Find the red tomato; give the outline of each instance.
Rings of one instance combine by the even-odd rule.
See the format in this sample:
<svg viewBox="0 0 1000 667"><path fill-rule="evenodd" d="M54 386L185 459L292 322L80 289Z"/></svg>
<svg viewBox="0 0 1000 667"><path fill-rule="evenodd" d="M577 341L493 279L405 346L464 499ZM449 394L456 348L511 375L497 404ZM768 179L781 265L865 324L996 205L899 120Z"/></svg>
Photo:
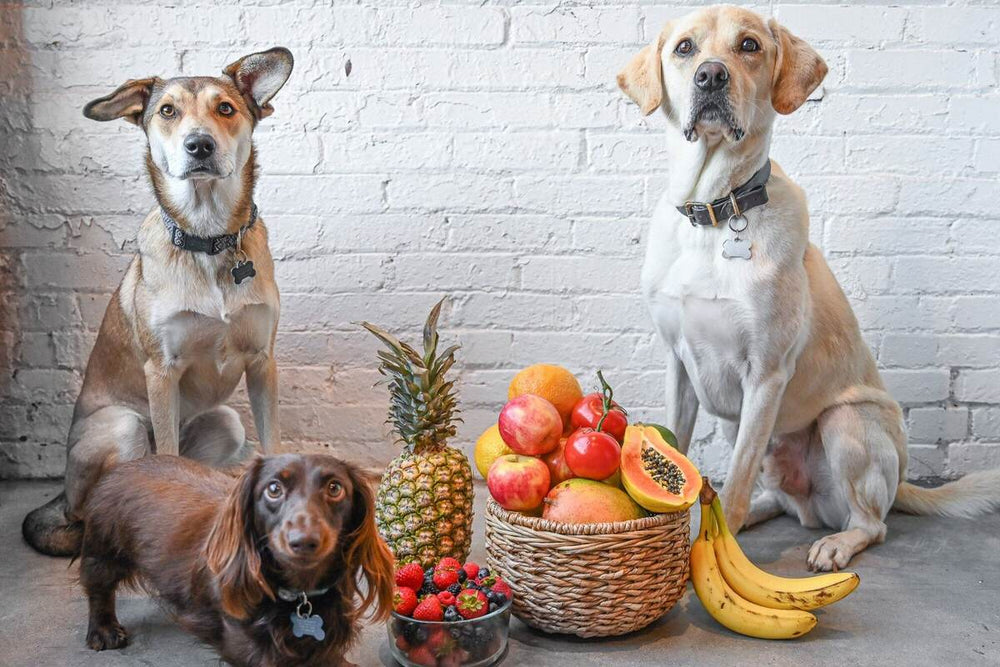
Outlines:
<svg viewBox="0 0 1000 667"><path fill-rule="evenodd" d="M598 480L604 480L612 475L618 470L621 456L621 449L617 441L607 433L595 431L589 428L581 428L574 432L567 440L565 446L565 462L577 477Z"/></svg>
<svg viewBox="0 0 1000 667"><path fill-rule="evenodd" d="M604 412L602 393L590 393L578 401L571 414L571 423L574 429L585 428L596 429ZM628 424L627 417L616 402L612 402L612 407L600 430L609 434L620 443L624 442L625 431Z"/></svg>

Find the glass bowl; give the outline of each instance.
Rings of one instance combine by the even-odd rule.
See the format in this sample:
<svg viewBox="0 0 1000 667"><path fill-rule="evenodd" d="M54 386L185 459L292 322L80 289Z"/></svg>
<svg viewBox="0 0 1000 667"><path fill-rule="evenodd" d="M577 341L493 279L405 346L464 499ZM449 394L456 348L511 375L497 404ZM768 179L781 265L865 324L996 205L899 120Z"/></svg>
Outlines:
<svg viewBox="0 0 1000 667"><path fill-rule="evenodd" d="M479 618L449 622L443 621L420 621L392 612L388 625L389 647L394 659L406 667L485 667L492 664L502 656L507 646L512 601L508 599L501 607Z"/></svg>

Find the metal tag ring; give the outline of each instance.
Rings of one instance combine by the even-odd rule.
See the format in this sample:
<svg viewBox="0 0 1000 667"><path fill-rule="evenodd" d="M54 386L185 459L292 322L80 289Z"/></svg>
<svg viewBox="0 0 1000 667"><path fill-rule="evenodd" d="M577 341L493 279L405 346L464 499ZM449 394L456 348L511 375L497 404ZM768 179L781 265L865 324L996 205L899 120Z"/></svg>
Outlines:
<svg viewBox="0 0 1000 667"><path fill-rule="evenodd" d="M741 214L731 216L728 221L728 225L731 231L738 233L745 231L748 226L748 222L747 217Z"/></svg>

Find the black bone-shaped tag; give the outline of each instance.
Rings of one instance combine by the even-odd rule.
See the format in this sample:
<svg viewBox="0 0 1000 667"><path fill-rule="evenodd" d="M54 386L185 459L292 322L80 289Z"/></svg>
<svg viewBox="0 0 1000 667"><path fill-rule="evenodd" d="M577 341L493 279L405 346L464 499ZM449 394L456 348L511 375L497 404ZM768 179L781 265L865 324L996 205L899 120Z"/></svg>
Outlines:
<svg viewBox="0 0 1000 667"><path fill-rule="evenodd" d="M248 260L244 262L238 262L231 270L236 285L240 284L246 279L251 279L256 276L256 272L254 268L253 262Z"/></svg>

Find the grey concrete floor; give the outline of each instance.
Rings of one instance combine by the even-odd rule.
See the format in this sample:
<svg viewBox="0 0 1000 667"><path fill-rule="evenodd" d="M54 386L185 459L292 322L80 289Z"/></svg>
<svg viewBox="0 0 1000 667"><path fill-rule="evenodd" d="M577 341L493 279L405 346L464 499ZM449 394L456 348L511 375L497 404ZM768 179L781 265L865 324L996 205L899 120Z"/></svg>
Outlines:
<svg viewBox="0 0 1000 667"><path fill-rule="evenodd" d="M791 642L772 642L742 637L720 627L708 616L691 590L666 617L644 630L617 640L585 641L537 633L515 620L512 625L510 647L503 665L567 667L637 665L869 665L1000 665L1000 514L969 522L893 515L889 517L889 540L857 557L852 566L861 574L862 584L851 597L819 613L819 626L804 638ZM74 581L76 569L65 560L36 555L20 539L20 522L25 513L56 493L61 485L51 482L0 482L0 622L0 667L153 665L163 667L218 665L216 656L176 628L157 604L141 596L124 596L119 603L119 618L131 632L132 644L122 651L94 653L83 646L87 604ZM791 519L781 518L743 533L739 539L752 560L778 574L803 577L807 546L824 532L804 529ZM395 664L388 655L384 625L369 626L351 658L364 667ZM483 562L481 506L487 492L477 487L477 529L473 557Z"/></svg>

